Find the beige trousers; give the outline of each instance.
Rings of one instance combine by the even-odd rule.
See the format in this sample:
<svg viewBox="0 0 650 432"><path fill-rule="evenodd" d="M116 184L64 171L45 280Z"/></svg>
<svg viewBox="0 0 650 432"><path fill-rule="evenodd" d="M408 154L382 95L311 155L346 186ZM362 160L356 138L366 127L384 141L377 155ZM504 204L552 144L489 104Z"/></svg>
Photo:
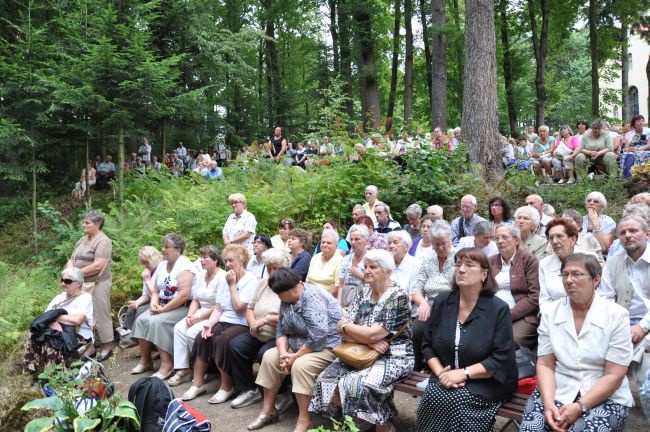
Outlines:
<svg viewBox="0 0 650 432"><path fill-rule="evenodd" d="M292 391L298 394L311 395L316 380L320 373L330 364L335 360L335 356L328 348L321 351L309 353L302 356L295 360L291 369ZM278 348L271 348L265 352L256 380L256 384L273 391L278 392L286 375L280 368L280 358Z"/></svg>

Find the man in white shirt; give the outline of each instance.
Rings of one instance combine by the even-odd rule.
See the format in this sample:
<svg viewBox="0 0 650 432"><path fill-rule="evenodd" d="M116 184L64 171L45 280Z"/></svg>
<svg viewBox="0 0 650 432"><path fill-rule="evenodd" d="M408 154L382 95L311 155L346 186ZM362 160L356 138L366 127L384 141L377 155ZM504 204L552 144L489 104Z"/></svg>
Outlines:
<svg viewBox="0 0 650 432"><path fill-rule="evenodd" d="M541 196L536 194L533 194L526 197L525 202L526 205L533 207L539 212L540 216L540 223L537 232L537 234L545 238L546 238L546 228L548 224L553 218L547 215L543 212L544 202Z"/></svg>
<svg viewBox="0 0 650 432"><path fill-rule="evenodd" d="M612 300L629 310L632 340L634 347L633 361L631 368L637 362L637 380L645 378L645 371L650 369L650 339L648 335L650 328L650 249L647 245L650 232L647 222L638 216L626 216L620 223L618 227L618 235L625 253L612 256L607 260L602 279L598 292L602 297Z"/></svg>
<svg viewBox="0 0 650 432"><path fill-rule="evenodd" d="M477 207L477 198L471 195L466 195L461 198L460 207L461 215L452 221L451 225L452 233L452 244L456 247L462 237L474 235L474 228L477 222L485 220L484 218L475 214Z"/></svg>
<svg viewBox="0 0 650 432"><path fill-rule="evenodd" d="M151 161L151 154L152 148L149 142L148 138L145 137L143 140L143 144L139 147L138 152L138 153L142 159L142 160L147 166Z"/></svg>
<svg viewBox="0 0 650 432"><path fill-rule="evenodd" d="M176 152L179 158L185 159L187 156L187 150L184 146L183 142L180 142L179 140L178 146L176 150Z"/></svg>

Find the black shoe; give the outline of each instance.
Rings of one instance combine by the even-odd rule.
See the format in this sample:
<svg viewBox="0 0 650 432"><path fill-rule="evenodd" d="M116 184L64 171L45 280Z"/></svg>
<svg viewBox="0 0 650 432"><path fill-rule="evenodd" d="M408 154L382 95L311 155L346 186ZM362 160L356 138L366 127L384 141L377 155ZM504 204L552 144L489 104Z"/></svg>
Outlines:
<svg viewBox="0 0 650 432"><path fill-rule="evenodd" d="M102 355L99 353L98 353L99 355L97 355L96 360L101 363L107 360L112 357L113 353L112 348L109 352L104 355Z"/></svg>

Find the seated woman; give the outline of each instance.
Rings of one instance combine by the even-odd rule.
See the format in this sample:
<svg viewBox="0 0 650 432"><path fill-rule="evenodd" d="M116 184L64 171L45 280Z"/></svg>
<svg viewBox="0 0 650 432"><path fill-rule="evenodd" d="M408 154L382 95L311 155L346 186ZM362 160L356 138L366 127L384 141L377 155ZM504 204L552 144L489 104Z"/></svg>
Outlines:
<svg viewBox="0 0 650 432"><path fill-rule="evenodd" d="M417 430L421 432L435 431L460 432L487 432L492 430L496 413L503 402L517 389L517 371L512 333L511 316L508 306L494 295L497 288L487 257L477 248L459 250L455 258L455 278L451 292L441 294L435 299L427 325L423 350L428 365L433 373L425 390L417 411Z"/></svg>
<svg viewBox="0 0 650 432"><path fill-rule="evenodd" d="M512 328L515 342L519 345L533 350L537 343L537 328L539 321L537 316L539 301L539 263L536 257L520 247L519 230L515 225L504 225L497 227L495 236L499 253L489 259L492 273L497 283L498 291L494 294L508 304L512 317Z"/></svg>
<svg viewBox="0 0 650 432"><path fill-rule="evenodd" d="M161 253L153 246L144 246L139 253L139 260L144 268L142 272L143 287L141 296L135 300L131 300L127 302L128 309L127 309L122 327L125 330L132 330L135 320L143 313L148 310L152 292L154 288L154 282L156 279L156 270L158 265L162 259ZM128 348L139 344L131 338L131 331L127 334L122 336L120 340L120 347Z"/></svg>
<svg viewBox="0 0 650 432"><path fill-rule="evenodd" d="M84 274L78 268L65 268L61 274L61 286L63 291L54 297L48 305L44 313L30 324L31 336L28 342L24 356L24 371L38 374L44 371L49 365L58 364L68 367L71 362L79 358L77 350L79 344L92 342L93 338L93 307L92 296L88 293L82 291L82 285L84 281Z"/></svg>
<svg viewBox="0 0 650 432"><path fill-rule="evenodd" d="M551 169L552 149L554 144L555 138L550 135L548 126L542 124L538 129L539 136L534 140L533 152L531 160L533 165L533 169L535 173L539 178L550 177L552 168Z"/></svg>
<svg viewBox="0 0 650 432"><path fill-rule="evenodd" d="M606 254L614 239L616 232L616 222L609 216L602 212L607 206L607 201L605 197L601 192L593 191L588 194L585 200L585 206L587 213L583 218L582 229L580 230L584 233L592 233L601 245L601 251Z"/></svg>
<svg viewBox="0 0 650 432"><path fill-rule="evenodd" d="M270 349L275 347L275 331L279 316L280 298L270 289L267 278L260 281L254 296L246 309L246 318L250 331L239 335L230 341L228 347L228 354L230 358L228 374L232 376L233 387L239 394L231 403L231 408L241 408L262 400L262 395L255 383L253 372L253 362L261 363L265 352ZM290 256L278 248L273 248L263 253L263 259L266 265L270 277L274 271L280 268L288 268L290 264Z"/></svg>
<svg viewBox="0 0 650 432"><path fill-rule="evenodd" d="M626 374L627 369L632 357L632 345L628 310L599 296L596 290L601 278L601 267L595 257L587 254L574 254L565 257L560 274L569 300L556 300L542 305L537 364L537 388L530 397L526 406L520 430L526 432L551 430L588 431L624 431L630 407L634 404Z"/></svg>
<svg viewBox="0 0 650 432"><path fill-rule="evenodd" d="M141 354L140 362L131 370L131 374L139 374L152 369L152 349L155 344L160 354L160 366L158 371L153 375L163 380L169 378L173 372L173 330L176 323L186 317L191 298L191 292L196 280L197 267L183 254L186 244L184 238L177 234L171 233L162 238L162 251L164 260L160 262L156 271L156 278L151 296L150 308L136 319L134 326L132 338L137 339Z"/></svg>
<svg viewBox="0 0 650 432"><path fill-rule="evenodd" d="M475 247L480 249L489 257L496 255L498 251L496 244L492 239L494 232L494 225L492 222L483 220L476 223L473 236L466 236L461 238L455 250L459 250L465 248L471 248Z"/></svg>
<svg viewBox="0 0 650 432"><path fill-rule="evenodd" d="M191 303L186 317L174 325L174 367L176 374L167 382L171 386L176 386L191 379L192 374L189 357L196 337L201 333L214 308L218 293L228 290L225 272L219 267L222 265L221 252L214 244L199 248L200 262L202 270L198 276L194 292L194 297Z"/></svg>
<svg viewBox="0 0 650 432"><path fill-rule="evenodd" d="M368 240L368 250L375 249L382 249L387 250L388 245L386 237L375 230L375 226L374 223L368 215L359 217L357 224L364 224L368 229L369 233Z"/></svg>
<svg viewBox="0 0 650 432"><path fill-rule="evenodd" d="M279 420L275 407L276 397L286 375L291 375L292 389L298 402L299 414L294 431L303 432L311 428L312 424L308 408L316 378L335 358L331 350L342 341L337 331L337 325L342 316L342 312L335 298L320 288L301 282L298 274L290 269L280 268L269 277L269 286L281 299L280 316L276 330L276 348L269 349L264 355L256 381L264 390L263 408L259 416L247 426L249 430L256 430Z"/></svg>
<svg viewBox="0 0 650 432"><path fill-rule="evenodd" d="M398 413L392 400L395 383L409 376L413 369L414 361L410 327L410 303L408 293L391 280L391 272L394 267L393 258L388 252L381 250L372 250L367 253L365 260L364 283L357 296L351 304L348 318L342 318L337 325L338 331L345 341L365 344L377 351L381 356L373 365L363 370L356 370L337 359L324 370L317 379L309 408L310 411L328 416L349 415L376 425L377 432L395 430L389 420ZM408 328L394 339L389 340L400 331L405 324Z"/></svg>
<svg viewBox="0 0 650 432"><path fill-rule="evenodd" d="M207 401L212 404L217 404L225 402L234 394L235 390L232 384L232 379L228 372L230 368L230 358L228 354L228 343L235 337L250 330L245 315L246 310L254 295L258 284L258 279L245 269L250 256L244 246L236 244L229 244L222 250L222 258L225 264L226 274L226 284L216 293L216 303L209 318L203 325L200 335L196 336L191 356L194 360L193 378L192 385L182 396L182 400L190 400L206 392L204 377L207 371L209 364L214 363L219 370L221 377L221 383L218 392Z"/></svg>
<svg viewBox="0 0 650 432"><path fill-rule="evenodd" d="M604 126L603 120L597 118L592 121L590 130L584 133L581 139L581 145L579 153L576 157L576 167L582 170L586 171L591 168L603 170L611 177L617 177L618 165L616 156L613 150L614 143L609 133L603 130Z"/></svg>
<svg viewBox="0 0 650 432"><path fill-rule="evenodd" d="M262 253L273 247L271 240L266 234L256 234L254 238L253 247L253 255L249 261L246 270L252 273L260 280L268 277L266 266L262 258Z"/></svg>
<svg viewBox="0 0 650 432"><path fill-rule="evenodd" d="M523 249L536 256L539 260L548 255L547 247L548 243L547 239L537 234L538 227L540 222L540 214L536 209L530 206L526 206L516 209L514 217L515 221L515 225L519 228L520 234L521 245Z"/></svg>
<svg viewBox="0 0 650 432"><path fill-rule="evenodd" d="M495 197L490 200L488 204L489 212L489 219L494 225L501 224L512 224L511 214L511 210L506 200L500 197Z"/></svg>
<svg viewBox="0 0 650 432"><path fill-rule="evenodd" d="M309 270L310 263L312 256L305 249L311 238L310 234L306 230L299 228L293 228L289 234L289 238L287 244L291 253L291 268L299 273L303 282L305 281Z"/></svg>
<svg viewBox="0 0 650 432"><path fill-rule="evenodd" d="M426 322L429 318L430 308L436 298L440 293L450 291L454 273L454 258L455 254L452 244L452 233L450 224L445 219L434 222L428 232L432 243L433 253L425 257L419 271L411 293L412 315L415 319L413 323L413 333L415 364L415 370L419 371L426 367L422 352L422 346ZM426 304L422 303L422 299L426 300Z"/></svg>
<svg viewBox="0 0 650 432"><path fill-rule="evenodd" d="M368 228L364 225L353 225L350 229L350 242L352 246L351 252L344 258L341 264L339 274L339 282L338 303L343 307L347 307L353 300L357 294L357 290L363 281L364 265L364 258L367 251Z"/></svg>
<svg viewBox="0 0 650 432"><path fill-rule="evenodd" d="M278 232L275 236L271 237L272 247L282 249L286 252L290 254L290 250L288 245L289 235L291 230L295 228L293 220L289 218L285 218L280 221L278 228Z"/></svg>
<svg viewBox="0 0 650 432"><path fill-rule="evenodd" d="M309 269L306 280L307 283L315 285L329 292L334 298L338 298L339 282L338 276L340 272L340 267L343 257L337 253L336 245L339 241L338 234L332 230L324 230L322 234L320 245L320 252L315 254L311 259Z"/></svg>
<svg viewBox="0 0 650 432"><path fill-rule="evenodd" d="M559 130L560 138L554 142L552 164L555 179L561 184L566 181L568 185L574 183L574 161L580 150L580 140L578 136L572 134L571 128L567 125L562 125Z"/></svg>
<svg viewBox="0 0 650 432"><path fill-rule="evenodd" d="M435 220L433 216L426 214L420 220L419 231L420 235L414 239L412 245L409 250L409 254L417 258L423 258L432 253L432 246L431 239L428 233L431 226Z"/></svg>
<svg viewBox="0 0 650 432"><path fill-rule="evenodd" d="M630 122L630 130L624 137L625 144L623 153L621 157L621 170L623 178L629 178L631 174L631 168L635 165L646 163L650 158L650 145L648 142L648 137L650 134L650 129L645 126L645 118L641 115L634 115Z"/></svg>
<svg viewBox="0 0 650 432"><path fill-rule="evenodd" d="M80 177L80 181L75 184L75 188L72 192L75 197L80 200L84 197L86 189L86 170L88 173L88 183L91 187L96 184L96 172L95 168L93 168L91 160L88 160L84 169L82 169Z"/></svg>
<svg viewBox="0 0 650 432"><path fill-rule="evenodd" d="M350 249L349 243L344 238L339 236L338 242L336 246L336 252L342 256L346 256ZM326 221L323 225L323 231L330 230L336 232L338 235L338 224L333 221ZM316 246L314 250L314 256L320 252L320 241Z"/></svg>

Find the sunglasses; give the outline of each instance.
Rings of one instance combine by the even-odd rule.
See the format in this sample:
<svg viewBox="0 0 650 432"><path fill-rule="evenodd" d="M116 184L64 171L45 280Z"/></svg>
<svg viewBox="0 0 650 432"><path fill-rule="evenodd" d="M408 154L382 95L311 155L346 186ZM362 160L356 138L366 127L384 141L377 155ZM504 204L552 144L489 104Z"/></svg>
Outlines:
<svg viewBox="0 0 650 432"><path fill-rule="evenodd" d="M65 285L69 285L75 282L74 280L65 278L61 278L61 282L65 284Z"/></svg>

